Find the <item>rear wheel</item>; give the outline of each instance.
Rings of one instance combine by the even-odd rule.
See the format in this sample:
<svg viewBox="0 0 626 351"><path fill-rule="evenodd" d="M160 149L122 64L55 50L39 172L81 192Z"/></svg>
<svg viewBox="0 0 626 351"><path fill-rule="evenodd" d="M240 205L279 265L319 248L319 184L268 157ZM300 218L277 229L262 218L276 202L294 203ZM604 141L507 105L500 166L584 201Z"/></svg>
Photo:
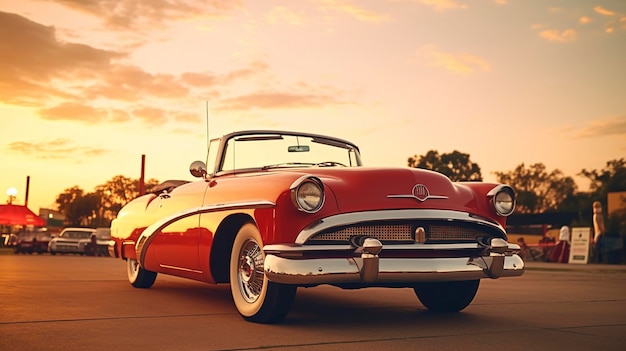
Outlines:
<svg viewBox="0 0 626 351"><path fill-rule="evenodd" d="M244 319L252 322L263 323L274 323L282 321L287 314L294 300L297 287L270 282L264 274L264 256L261 236L257 228L252 224L246 224L240 228L233 245L230 262L230 279L231 291L236 308Z"/></svg>
<svg viewBox="0 0 626 351"><path fill-rule="evenodd" d="M128 258L127 260L127 274L129 281L133 287L138 288L150 288L154 283L156 279L157 274L158 273L146 270L140 266L137 260Z"/></svg>
<svg viewBox="0 0 626 351"><path fill-rule="evenodd" d="M433 312L448 313L461 311L471 303L475 296L479 286L480 280L472 280L470 281L431 282L418 284L414 288L415 293L424 306Z"/></svg>

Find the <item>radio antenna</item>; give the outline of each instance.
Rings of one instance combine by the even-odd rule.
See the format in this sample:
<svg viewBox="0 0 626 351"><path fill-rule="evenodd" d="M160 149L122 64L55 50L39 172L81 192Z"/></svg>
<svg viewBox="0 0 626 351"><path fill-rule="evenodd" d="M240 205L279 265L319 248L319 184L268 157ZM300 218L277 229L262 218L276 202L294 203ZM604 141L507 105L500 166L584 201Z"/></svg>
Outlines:
<svg viewBox="0 0 626 351"><path fill-rule="evenodd" d="M209 125L209 107L208 100L205 100L206 120L206 132L207 148L206 155L205 164L208 164L209 160L210 146Z"/></svg>
<svg viewBox="0 0 626 351"><path fill-rule="evenodd" d="M208 100L205 100L206 118L206 128L207 146L207 153L208 151L210 142L209 129L209 109Z"/></svg>

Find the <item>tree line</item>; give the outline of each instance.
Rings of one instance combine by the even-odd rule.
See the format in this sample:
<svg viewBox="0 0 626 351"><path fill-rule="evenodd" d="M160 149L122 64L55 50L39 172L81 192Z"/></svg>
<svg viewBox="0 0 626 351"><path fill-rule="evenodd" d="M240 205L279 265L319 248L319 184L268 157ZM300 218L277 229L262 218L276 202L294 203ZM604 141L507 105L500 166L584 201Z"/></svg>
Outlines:
<svg viewBox="0 0 626 351"><path fill-rule="evenodd" d="M585 178L590 181L589 189L585 191L580 190L572 177L566 175L559 169L550 170L542 163L536 163L528 165L522 163L512 170L504 172L494 172L498 183L508 184L515 189L517 197L516 213L533 214L552 212L568 212L577 214L573 225L584 226L591 226L592 220L592 205L594 201L600 201L606 210L608 192L626 191L626 159L622 158L608 161L602 170L592 170L582 169L577 175ZM479 165L470 161L470 155L455 150L451 153L440 154L434 150L430 150L425 155L408 157L408 167L429 169L442 173L454 181L482 181L482 176ZM608 217L607 232L626 234L626 213L612 215Z"/></svg>
<svg viewBox="0 0 626 351"><path fill-rule="evenodd" d="M57 196L56 201L59 211L65 215L64 225L69 226L102 227L108 227L123 206L139 195L139 179L133 179L120 175L118 175L103 184L96 186L93 192L86 192L78 186L74 186L65 190ZM160 183L155 179L150 179L145 182L145 188L147 192Z"/></svg>
<svg viewBox="0 0 626 351"><path fill-rule="evenodd" d="M515 189L517 196L516 213L531 214L550 212L575 212L577 216L575 225L590 226L592 218L591 208L594 201L600 201L606 210L607 193L612 192L626 191L626 158L607 161L605 168L598 170L582 169L577 175L587 178L590 182L589 190L580 191L572 177L566 175L558 169L550 170L542 163L526 165L522 163L512 170L504 172L494 172L497 182L510 185ZM107 227L124 205L139 195L139 180L118 175L103 184L96 186L93 192L88 192L76 186L64 190L56 199L58 208L65 216L65 225L78 226ZM432 170L446 175L453 181L483 181L480 166L471 161L469 154L456 151L441 154L435 150L430 150L424 155L408 157L408 166L412 168L420 168ZM607 231L611 229L626 234L626 214L608 219ZM160 183L157 179L151 179L145 182L145 188L147 192Z"/></svg>

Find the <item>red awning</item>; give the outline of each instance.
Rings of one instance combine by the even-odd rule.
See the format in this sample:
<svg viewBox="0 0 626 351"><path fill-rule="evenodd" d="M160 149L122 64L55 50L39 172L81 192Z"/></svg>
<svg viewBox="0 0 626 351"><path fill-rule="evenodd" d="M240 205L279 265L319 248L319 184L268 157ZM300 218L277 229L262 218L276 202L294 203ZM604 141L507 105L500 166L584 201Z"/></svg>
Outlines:
<svg viewBox="0 0 626 351"><path fill-rule="evenodd" d="M0 205L0 225L22 225L45 226L46 224L45 220L38 216L25 206L9 204L4 205Z"/></svg>

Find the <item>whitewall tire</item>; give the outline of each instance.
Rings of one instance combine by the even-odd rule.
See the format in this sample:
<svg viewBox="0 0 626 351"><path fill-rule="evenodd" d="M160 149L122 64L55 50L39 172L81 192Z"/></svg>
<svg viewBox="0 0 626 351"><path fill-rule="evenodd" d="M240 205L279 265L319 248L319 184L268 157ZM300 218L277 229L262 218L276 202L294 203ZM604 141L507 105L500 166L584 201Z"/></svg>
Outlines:
<svg viewBox="0 0 626 351"><path fill-rule="evenodd" d="M234 303L241 316L248 321L260 323L274 323L282 321L287 314L294 300L297 287L289 285L279 284L268 281L264 273L264 258L262 238L256 226L248 222L240 228L235 239L231 253L230 266L230 281L231 291Z"/></svg>
<svg viewBox="0 0 626 351"><path fill-rule="evenodd" d="M143 269L139 264L136 259L127 258L127 273L128 279L132 286L136 288L150 288L154 283L156 279L157 273Z"/></svg>

